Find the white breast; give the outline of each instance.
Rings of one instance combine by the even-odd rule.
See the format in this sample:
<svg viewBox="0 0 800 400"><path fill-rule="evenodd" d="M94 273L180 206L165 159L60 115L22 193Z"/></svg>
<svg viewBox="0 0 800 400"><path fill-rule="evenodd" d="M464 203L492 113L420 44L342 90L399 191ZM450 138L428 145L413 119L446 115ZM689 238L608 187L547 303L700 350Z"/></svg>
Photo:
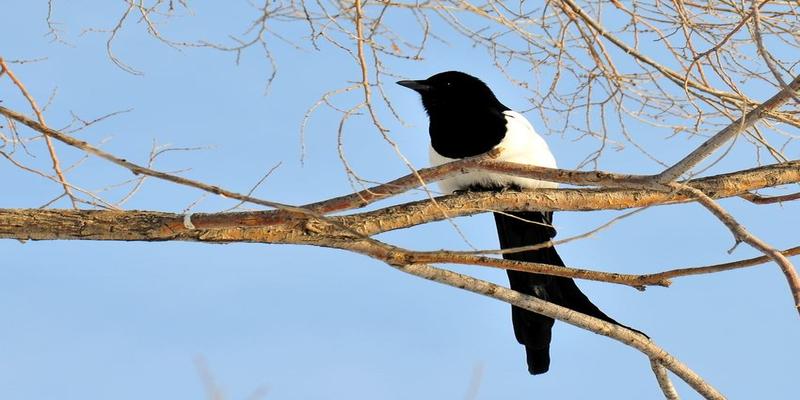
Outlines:
<svg viewBox="0 0 800 400"><path fill-rule="evenodd" d="M493 149L500 149L498 160L532 165L545 167L556 168L556 161L547 144L541 136L537 134L525 117L514 111L503 112L507 121L506 128L506 137ZM557 183L548 182L531 179L481 171L456 176L439 182L439 185L443 192L448 193L474 185L493 186L507 186L516 185L528 189L557 187ZM439 155L431 146L430 151L430 161L432 165L439 165L456 160Z"/></svg>

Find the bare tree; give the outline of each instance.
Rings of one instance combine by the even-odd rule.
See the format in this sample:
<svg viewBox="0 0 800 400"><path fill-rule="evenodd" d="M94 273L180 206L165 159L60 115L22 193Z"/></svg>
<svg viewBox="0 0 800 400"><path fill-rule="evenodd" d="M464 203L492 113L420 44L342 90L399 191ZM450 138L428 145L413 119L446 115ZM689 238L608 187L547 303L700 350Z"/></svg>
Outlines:
<svg viewBox="0 0 800 400"><path fill-rule="evenodd" d="M652 341L632 331L436 265L459 264L526 271L626 285L641 289L651 285L669 286L672 279L774 262L785 276L795 306L800 312L800 279L788 256L800 254L800 246L782 251L757 237L717 203L716 198L741 197L756 205L797 200L800 194L762 195L757 191L800 183L800 164L789 157L800 129L798 51L800 44L800 4L792 1L713 2L671 1L618 2L561 0L544 2L392 1L319 2L296 1L267 2L254 7L254 22L244 33L219 42L206 38L177 38L165 33L163 26L177 17L193 17L188 1L126 0L111 29L88 29L105 35L108 58L126 73L141 74L134 61L116 55L119 33L141 28L152 38L176 49L203 48L235 54L237 63L245 52L260 51L273 68L263 77L266 89L290 62L276 60L271 49L277 41L316 51L344 52L352 59L355 82L327 89L308 111L300 132L322 107L340 114L338 153L354 193L303 205L285 204L253 196L253 192L273 171L267 172L247 194L154 168L154 162L167 151L190 149L154 147L144 166L75 136L111 114L88 122L76 117L67 128L53 129L44 118L47 105L41 107L16 73L27 65L0 60L0 75L30 106L28 111L0 106L6 121L0 133L0 153L13 167L41 177L62 188L62 194L36 209L0 209L0 237L22 240L86 240L234 242L297 244L326 247L367 255L409 274L488 296L615 339L646 354L665 397L678 398L665 370L673 372L706 399L725 398L717 389ZM697 201L729 229L735 241L755 247L764 256L729 263L636 275L517 262L486 256L500 251L421 251L400 247L375 238L378 234L444 220L491 211L547 210L623 210ZM529 93L530 108L553 134L590 142L595 146L574 169L547 169L498 162L489 154L434 168L417 170L399 149L382 120L399 117L384 89L407 63L422 61L429 42L452 36L486 50L498 70ZM410 170L408 175L376 185L351 166L344 152L343 137L347 121L362 114ZM231 209L213 213L126 211L122 208L149 177L237 201ZM450 176L476 170L489 170L566 184L568 188L516 193L467 193L437 197L430 184ZM115 202L104 197L102 191L84 189L71 182L81 164L63 166L58 155L64 146L109 162L135 175L121 184L128 192ZM630 146L660 172L652 174L613 173L597 170L606 152ZM698 177L725 158L736 141L747 140L755 163L724 174ZM683 159L669 163L647 144L660 135L685 148ZM422 187L425 199L368 210L364 207ZM65 41L56 15L60 2L49 1L47 21L53 41ZM48 172L29 165L24 154L45 150L51 164ZM234 212L242 204L264 206L265 210ZM700 146L676 138L704 137ZM72 209L49 208L65 198ZM359 96L355 106L342 97L349 93ZM307 31L297 37L295 24Z"/></svg>

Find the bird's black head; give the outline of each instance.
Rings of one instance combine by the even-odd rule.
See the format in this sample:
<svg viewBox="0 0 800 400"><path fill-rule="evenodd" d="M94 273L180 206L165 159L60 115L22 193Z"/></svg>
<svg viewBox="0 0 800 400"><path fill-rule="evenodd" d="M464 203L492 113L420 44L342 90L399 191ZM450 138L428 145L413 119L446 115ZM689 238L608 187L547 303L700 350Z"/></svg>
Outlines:
<svg viewBox="0 0 800 400"><path fill-rule="evenodd" d="M475 109L493 108L501 112L509 109L500 103L487 85L477 78L459 71L447 71L432 76L424 80L409 80L396 82L400 85L407 87L419 93L422 98L422 103L429 115L433 115L440 112L449 114L453 111L462 112Z"/></svg>
<svg viewBox="0 0 800 400"><path fill-rule="evenodd" d="M447 158L460 158L474 156L489 151L504 138L507 121L503 112L510 110L499 102L487 85L477 78L459 71L449 71L434 75L424 80L399 81L398 84L409 88L419 93L430 120L429 130L432 146L437 153Z"/></svg>

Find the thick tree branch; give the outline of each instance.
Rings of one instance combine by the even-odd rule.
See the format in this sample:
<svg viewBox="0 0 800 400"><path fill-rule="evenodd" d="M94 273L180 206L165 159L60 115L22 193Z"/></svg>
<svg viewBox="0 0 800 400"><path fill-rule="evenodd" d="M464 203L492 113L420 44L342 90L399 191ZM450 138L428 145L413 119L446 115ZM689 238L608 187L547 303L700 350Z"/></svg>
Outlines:
<svg viewBox="0 0 800 400"><path fill-rule="evenodd" d="M346 220L358 221L362 224L357 231L367 235L405 228L423 223L441 220L446 218L440 211L445 211L449 217L472 215L490 210L505 211L537 210L544 211L573 211L616 210L693 201L693 197L685 193L645 189L542 189L528 192L470 193L463 195L454 195L439 197L436 206L429 201L420 201L398 205L342 218ZM706 193L713 198L723 198L741 195L751 188L763 188L800 182L800 160L692 181L689 185Z"/></svg>
<svg viewBox="0 0 800 400"><path fill-rule="evenodd" d="M522 192L480 192L438 197L436 205L427 200L398 205L365 213L338 217L340 221L364 235L369 235L445 219L442 210L451 217L471 215L491 210L583 211L634 208L662 204L671 204L691 201L693 197L680 193L649 189L610 189L553 189ZM794 161L693 180L689 185L702 190L713 198L722 198L742 195L753 190L800 182L800 161ZM431 180L443 178L461 170L462 162L467 164L474 163L476 168L491 165L501 166L504 173L538 179L558 181L574 180L587 182L594 180L600 184L623 186L626 181L624 175L551 169L495 161L466 159L437 167L421 170L421 175ZM245 226L252 227L279 224L286 220L286 214L274 211L260 211L244 213L218 214L194 214L191 221L200 229ZM416 177L412 174L391 182L402 182L396 186L391 183L370 189L371 196L361 203L358 196L365 191L303 206L314 211L341 210L350 209L398 194L413 187ZM634 185L643 177L633 174L630 185Z"/></svg>
<svg viewBox="0 0 800 400"><path fill-rule="evenodd" d="M612 189L552 189L523 192L478 192L438 197L436 206L429 199L346 216L328 217L327 221L308 214L274 211L198 214L191 214L191 223L195 229L184 227L184 215L154 212L127 211L4 210L5 223L0 223L0 236L7 238L43 240L60 239L117 240L200 240L199 232L216 229L219 241L233 241L283 243L302 243L308 238L293 231L300 225L315 222L313 229L337 237L371 236L375 234L443 219L440 210L444 209L450 216L468 216L491 210L515 210L578 211L620 209L688 202L696 199L689 194L642 189ZM712 198L737 196L753 190L800 182L800 160L704 178L689 182L689 186L702 191ZM13 220L15 215L20 216L25 222ZM341 226L353 232L341 232Z"/></svg>
<svg viewBox="0 0 800 400"><path fill-rule="evenodd" d="M43 240L64 239L161 241L168 240L184 240L208 242L245 242L306 244L339 248L346 242L358 242L373 234L407 227L441 219L431 201L427 200L364 213L322 219L306 214L294 214L277 211L238 213L192 214L188 225L185 215L166 213L134 211L6 210L0 210L0 238ZM611 189L563 189L525 192L483 193L469 193L439 198L438 204L452 214L469 215L492 209L586 210L631 207L690 201L695 197L691 194L662 192L653 190ZM623 284L639 288L648 285L668 285L670 277L714 272L765 262L759 258L715 266L670 271L647 275L630 275L525 263L447 252L418 252L396 249L395 253L403 257L405 263L460 263L526 271ZM703 189L715 197L733 196L760 188L800 181L799 161L700 179L691 183L692 187Z"/></svg>
<svg viewBox="0 0 800 400"><path fill-rule="evenodd" d="M287 243L339 247L341 241L364 240L360 237L325 233L324 225L313 221L285 220L286 226L278 225L261 228L203 229L187 229L183 222L185 216L179 214L143 211L54 210L42 209L0 209L0 238L23 240L109 240L132 241L166 241L173 240L196 241L208 243L225 243L233 241L243 241L263 243ZM456 263L516 270L621 284L639 288L652 285L669 286L671 278L712 273L748 267L769 262L771 258L763 256L738 261L699 267L679 268L651 274L622 274L577 268L518 262L509 260L444 252L418 252L394 248L397 259L407 263ZM800 245L781 252L786 256L800 255Z"/></svg>
<svg viewBox="0 0 800 400"><path fill-rule="evenodd" d="M304 208L321 213L339 212L364 207L377 201L397 195L420 186L420 181L430 183L442 180L452 176L469 172L482 171L488 171L526 177L539 180L583 186L619 187L638 188L650 185L651 176L645 175L620 174L601 171L581 171L542 167L501 161L492 159L494 155L490 152L486 154L468 158L433 167L420 169L416 174L410 174L386 183L375 186L358 192L302 206Z"/></svg>

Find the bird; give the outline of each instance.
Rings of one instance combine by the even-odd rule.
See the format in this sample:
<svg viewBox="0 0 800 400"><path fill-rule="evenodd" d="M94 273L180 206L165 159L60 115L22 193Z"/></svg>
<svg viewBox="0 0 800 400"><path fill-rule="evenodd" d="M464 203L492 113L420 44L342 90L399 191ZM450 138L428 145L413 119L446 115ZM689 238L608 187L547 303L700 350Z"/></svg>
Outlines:
<svg viewBox="0 0 800 400"><path fill-rule="evenodd" d="M460 71L449 71L436 74L424 80L403 80L396 83L418 92L429 119L430 161L433 166L493 151L498 160L551 168L556 168L556 160L544 138L537 133L525 117L502 104L488 86L478 78ZM590 301L571 278L507 270L511 290L542 299L629 329L608 316ZM505 249L549 243L556 234L552 211L533 211L495 212L494 218L501 249ZM528 372L534 376L549 371L553 319L512 305L512 323L516 340L525 347ZM556 183L490 172L476 171L448 178L438 183L444 193L467 191L495 191L556 188ZM554 247L550 245L533 250L503 253L503 259L566 266Z"/></svg>

